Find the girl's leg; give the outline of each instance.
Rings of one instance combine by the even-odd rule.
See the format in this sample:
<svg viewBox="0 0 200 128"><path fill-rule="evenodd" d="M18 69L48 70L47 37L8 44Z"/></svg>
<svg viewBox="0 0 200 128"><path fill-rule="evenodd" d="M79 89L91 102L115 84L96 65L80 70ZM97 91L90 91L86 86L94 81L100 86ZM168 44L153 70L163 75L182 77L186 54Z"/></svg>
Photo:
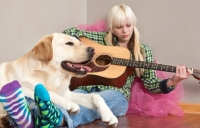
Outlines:
<svg viewBox="0 0 200 128"><path fill-rule="evenodd" d="M55 106L60 110L62 114L64 119L67 123L68 128L73 128L78 126L84 124L90 123L97 119L101 118L100 117L97 111L86 108L82 106L80 106L80 112L77 114L73 115L69 115L67 111L65 109L58 105ZM108 106L111 110L115 116L121 116L125 115L128 107L128 103L126 99L120 92L112 90L107 90L99 92L94 92L102 96ZM28 104L29 102L29 107L31 107L31 111L33 116L36 118L37 118L38 114L38 110L35 106L33 102L31 102L30 98L27 98ZM87 93L86 91L79 89L77 89L73 91L75 92L82 93Z"/></svg>
<svg viewBox="0 0 200 128"><path fill-rule="evenodd" d="M62 115L61 111L51 102L50 97L48 92L42 84L37 84L34 91L35 93L34 98L39 110L39 114L36 119L36 123L35 121L37 127L46 128L54 128L54 127L62 125L63 116Z"/></svg>
<svg viewBox="0 0 200 128"><path fill-rule="evenodd" d="M114 90L104 90L106 91L94 92L100 95L105 101L108 106L111 110L115 116L122 116L126 114L128 107L128 102L124 96L119 92ZM97 111L98 110L93 110L86 108L82 106L80 106L80 111L79 113L74 115L70 115L70 117L73 123L74 127L76 127L80 125L90 123L94 121L95 120L100 118L100 116ZM77 89L73 91L75 92L82 93L87 93L86 91L79 89Z"/></svg>
<svg viewBox="0 0 200 128"><path fill-rule="evenodd" d="M70 117L73 122L74 127L78 127L77 126L93 122L95 120L100 118L100 117L97 111L96 110L92 110L84 107L80 105L79 104L80 110L78 114L70 115ZM81 93L87 94L88 92L85 91L81 89L76 89L72 92Z"/></svg>
<svg viewBox="0 0 200 128"><path fill-rule="evenodd" d="M7 84L3 86L0 92L0 100L4 108L7 112L11 118L12 118L14 122L11 123L15 124L13 123L15 122L19 128L33 128L33 121L31 115L31 114L28 107L24 96L20 85L17 80Z"/></svg>
<svg viewBox="0 0 200 128"><path fill-rule="evenodd" d="M105 101L108 106L111 110L115 116L124 116L126 113L128 109L128 102L127 100L122 93L119 92L114 90L105 90L97 93L105 100Z"/></svg>

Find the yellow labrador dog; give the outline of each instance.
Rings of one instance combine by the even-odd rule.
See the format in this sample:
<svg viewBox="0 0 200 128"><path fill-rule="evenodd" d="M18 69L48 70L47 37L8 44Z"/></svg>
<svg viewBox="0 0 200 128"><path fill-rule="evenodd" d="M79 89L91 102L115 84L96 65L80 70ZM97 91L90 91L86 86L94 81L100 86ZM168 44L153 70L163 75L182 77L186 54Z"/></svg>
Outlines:
<svg viewBox="0 0 200 128"><path fill-rule="evenodd" d="M102 121L109 125L116 126L118 122L117 118L113 114L103 99L99 95L95 94L87 94L75 93L69 90L70 81L72 77L82 77L86 75L91 69L83 65L92 59L94 54L94 49L85 45L79 40L71 36L65 34L57 33L53 33L55 34L45 36L39 41L33 49L18 59L12 62L5 62L0 65L0 89L4 85L15 80L19 81L22 87L25 96L29 97L34 98L34 88L36 84L40 83L44 84L49 92L52 101L56 104L58 104L65 108L69 113L77 113L80 109L78 104L86 107L92 109L97 109L102 119ZM0 106L0 114L6 114L2 106Z"/></svg>

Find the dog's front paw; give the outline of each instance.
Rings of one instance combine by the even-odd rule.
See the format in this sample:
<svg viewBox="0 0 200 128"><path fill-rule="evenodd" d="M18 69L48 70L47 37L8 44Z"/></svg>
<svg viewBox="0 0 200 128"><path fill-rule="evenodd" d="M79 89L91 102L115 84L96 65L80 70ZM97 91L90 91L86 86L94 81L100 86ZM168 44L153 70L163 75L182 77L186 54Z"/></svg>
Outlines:
<svg viewBox="0 0 200 128"><path fill-rule="evenodd" d="M73 101L70 108L68 111L69 114L75 114L79 113L80 109L79 105L77 103L73 103Z"/></svg>
<svg viewBox="0 0 200 128"><path fill-rule="evenodd" d="M102 121L108 125L109 126L116 127L118 123L118 121L117 117L110 113L111 114L106 114L102 115Z"/></svg>
<svg viewBox="0 0 200 128"><path fill-rule="evenodd" d="M67 110L69 114L77 114L80 110L80 108L78 104L70 101L69 101L65 103L66 104L62 106Z"/></svg>

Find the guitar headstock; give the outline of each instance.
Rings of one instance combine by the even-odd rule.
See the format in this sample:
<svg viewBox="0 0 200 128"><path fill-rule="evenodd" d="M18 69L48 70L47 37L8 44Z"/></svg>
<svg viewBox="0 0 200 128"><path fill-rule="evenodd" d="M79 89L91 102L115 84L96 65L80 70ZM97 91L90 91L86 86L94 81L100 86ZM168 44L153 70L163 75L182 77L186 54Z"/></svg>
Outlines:
<svg viewBox="0 0 200 128"><path fill-rule="evenodd" d="M194 78L200 80L200 70L193 69L193 73L192 74Z"/></svg>

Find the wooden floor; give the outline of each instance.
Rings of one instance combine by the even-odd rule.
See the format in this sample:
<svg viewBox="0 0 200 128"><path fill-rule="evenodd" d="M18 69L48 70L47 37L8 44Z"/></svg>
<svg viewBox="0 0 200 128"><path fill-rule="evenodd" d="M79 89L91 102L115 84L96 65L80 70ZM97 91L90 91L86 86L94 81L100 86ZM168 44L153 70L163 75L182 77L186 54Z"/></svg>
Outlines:
<svg viewBox="0 0 200 128"><path fill-rule="evenodd" d="M118 117L118 121L119 121L117 128L200 128L200 114L198 114L186 113L185 115L181 117L177 116L169 115L171 116L159 118L155 117L149 117L133 114L129 114L123 117ZM100 121L102 120L97 120L92 123L85 125L83 125L76 128L105 128L106 126L105 124Z"/></svg>
<svg viewBox="0 0 200 128"><path fill-rule="evenodd" d="M119 121L117 128L200 128L200 104L182 103L180 103L181 108L184 110L185 114L185 115L180 117L178 116L169 115L168 117L156 118L158 117L151 117L143 116L135 114L127 114L126 116L122 117L118 117L118 121ZM83 125L76 128L105 128L106 126L105 124L100 121L102 120L97 120L92 123L85 125Z"/></svg>

